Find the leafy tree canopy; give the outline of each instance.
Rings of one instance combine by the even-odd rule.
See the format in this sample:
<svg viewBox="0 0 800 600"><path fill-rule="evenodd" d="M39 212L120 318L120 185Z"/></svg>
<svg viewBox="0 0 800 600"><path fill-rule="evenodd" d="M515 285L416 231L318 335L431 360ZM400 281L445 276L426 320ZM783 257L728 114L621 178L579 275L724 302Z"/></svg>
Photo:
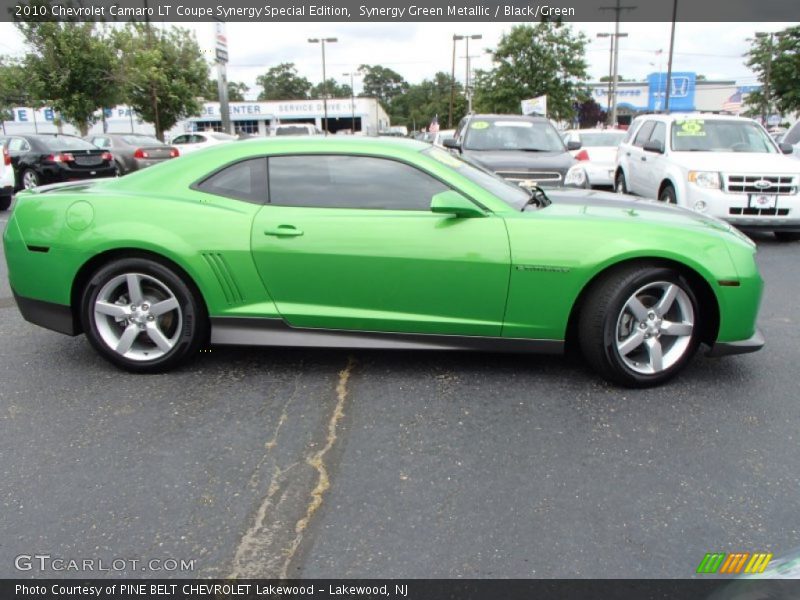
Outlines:
<svg viewBox="0 0 800 600"><path fill-rule="evenodd" d="M272 100L280 100L307 99L312 86L308 79L298 75L294 63L280 63L257 78L257 83L262 89L258 97L259 101Z"/></svg>

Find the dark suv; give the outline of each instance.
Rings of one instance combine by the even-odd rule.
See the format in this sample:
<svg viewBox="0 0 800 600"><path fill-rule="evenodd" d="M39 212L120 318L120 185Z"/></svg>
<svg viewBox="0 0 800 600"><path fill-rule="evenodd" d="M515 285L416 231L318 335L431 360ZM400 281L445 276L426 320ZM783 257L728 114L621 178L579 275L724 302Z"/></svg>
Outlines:
<svg viewBox="0 0 800 600"><path fill-rule="evenodd" d="M563 186L565 174L576 161L568 151L580 149L580 143L571 142L567 145L547 118L516 115L484 115L476 114L465 117L459 124L454 138L445 141L444 145L483 167L507 179L525 187L540 186Z"/></svg>

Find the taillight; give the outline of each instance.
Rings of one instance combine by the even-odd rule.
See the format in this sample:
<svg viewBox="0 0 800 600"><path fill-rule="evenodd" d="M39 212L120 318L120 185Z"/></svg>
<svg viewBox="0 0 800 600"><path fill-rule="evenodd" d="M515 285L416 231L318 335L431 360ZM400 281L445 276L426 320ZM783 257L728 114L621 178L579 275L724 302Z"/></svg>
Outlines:
<svg viewBox="0 0 800 600"><path fill-rule="evenodd" d="M74 156L70 153L60 153L58 154L52 154L47 156L46 160L53 162L59 163L64 162L74 162Z"/></svg>
<svg viewBox="0 0 800 600"><path fill-rule="evenodd" d="M4 163L6 166L11 165L11 158L7 148L3 147L3 153Z"/></svg>
<svg viewBox="0 0 800 600"><path fill-rule="evenodd" d="M579 161L587 161L589 160L589 156L588 152L584 149L583 149L575 155L575 159Z"/></svg>
<svg viewBox="0 0 800 600"><path fill-rule="evenodd" d="M135 150L134 154L134 158L139 159L144 159L149 158L149 154L144 150L140 148L139 148Z"/></svg>
<svg viewBox="0 0 800 600"><path fill-rule="evenodd" d="M179 150L176 148L171 148L170 151L170 157L172 158L179 157L180 155Z"/></svg>
<svg viewBox="0 0 800 600"><path fill-rule="evenodd" d="M113 155L109 152L104 152L101 156L102 160L105 161L109 161L109 162L113 160Z"/></svg>

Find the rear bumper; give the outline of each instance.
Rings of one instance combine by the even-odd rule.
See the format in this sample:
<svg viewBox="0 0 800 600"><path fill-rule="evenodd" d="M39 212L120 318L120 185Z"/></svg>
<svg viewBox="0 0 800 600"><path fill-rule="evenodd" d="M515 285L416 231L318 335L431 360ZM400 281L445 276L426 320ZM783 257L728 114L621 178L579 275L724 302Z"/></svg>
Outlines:
<svg viewBox="0 0 800 600"><path fill-rule="evenodd" d="M750 339L740 341L730 342L715 343L707 354L710 357L717 357L755 352L761 349L765 344L765 339L761 331L757 329L754 334Z"/></svg>
<svg viewBox="0 0 800 600"><path fill-rule="evenodd" d="M36 325L72 336L78 335L83 332L69 306L22 297L12 290L17 305L24 319Z"/></svg>
<svg viewBox="0 0 800 600"><path fill-rule="evenodd" d="M0 197L4 197L13 196L14 192L14 188L13 185L8 185L10 186L6 186L0 187Z"/></svg>

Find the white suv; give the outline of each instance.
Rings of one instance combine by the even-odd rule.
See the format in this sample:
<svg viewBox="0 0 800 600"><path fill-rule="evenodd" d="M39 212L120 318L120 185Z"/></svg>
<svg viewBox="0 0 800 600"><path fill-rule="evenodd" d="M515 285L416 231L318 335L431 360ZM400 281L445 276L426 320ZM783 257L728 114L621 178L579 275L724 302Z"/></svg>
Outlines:
<svg viewBox="0 0 800 600"><path fill-rule="evenodd" d="M0 143L0 147L2 147L2 161L0 161L0 211L6 210L10 207L13 196L15 185L15 173L13 168L12 161L7 148L4 144Z"/></svg>
<svg viewBox="0 0 800 600"><path fill-rule="evenodd" d="M778 239L789 241L800 239L800 162L783 155L792 152L790 145L776 144L763 127L751 119L728 116L700 114L651 115L635 118L617 153L614 187L618 193L630 193L675 204L725 220L739 227L774 231Z"/></svg>

